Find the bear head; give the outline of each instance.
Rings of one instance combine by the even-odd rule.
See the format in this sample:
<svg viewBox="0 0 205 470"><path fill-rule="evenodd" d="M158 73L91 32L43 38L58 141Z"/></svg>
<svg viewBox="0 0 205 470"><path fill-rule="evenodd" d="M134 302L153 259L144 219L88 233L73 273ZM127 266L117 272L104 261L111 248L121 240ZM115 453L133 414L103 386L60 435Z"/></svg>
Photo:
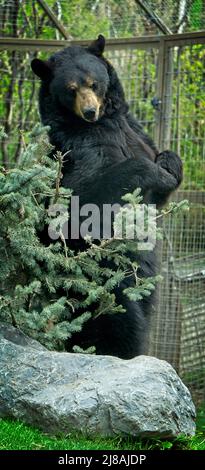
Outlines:
<svg viewBox="0 0 205 470"><path fill-rule="evenodd" d="M97 40L93 41L87 49L80 46L74 46L68 47L54 54L46 61L35 59L31 62L32 71L42 80L42 82L49 92L51 99L56 106L60 106L65 112L68 111L86 122L93 123L97 121L105 114L111 114L125 104L124 93L120 82L114 69L107 59L103 58L103 53L105 45L105 40L103 36L99 35Z"/></svg>

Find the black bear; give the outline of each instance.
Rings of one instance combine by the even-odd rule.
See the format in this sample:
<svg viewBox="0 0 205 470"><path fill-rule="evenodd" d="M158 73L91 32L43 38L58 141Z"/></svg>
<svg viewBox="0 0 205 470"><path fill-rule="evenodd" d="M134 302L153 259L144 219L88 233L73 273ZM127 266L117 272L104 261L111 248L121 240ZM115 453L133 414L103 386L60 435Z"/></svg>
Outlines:
<svg viewBox="0 0 205 470"><path fill-rule="evenodd" d="M137 187L141 188L145 202L162 206L172 191L178 187L182 179L182 164L179 156L170 151L159 152L150 138L145 134L137 121L129 112L122 87L116 72L111 64L103 55L106 40L101 34L88 48L76 46L68 47L52 55L47 62L35 58L31 63L33 71L42 81L39 98L40 113L43 124L50 126L50 142L63 154L69 151L69 156L64 163L63 172L63 186L73 189L73 194L80 196L80 206L87 203L96 204L101 208L105 204L122 203L121 198L123 194L134 191ZM74 334L68 345L68 350L72 348L72 344L77 344L84 348L95 344L97 354L106 354L128 359L143 353L150 313L153 302L153 294L139 302L130 301L121 291L134 281L127 277L115 291L117 302L127 309L125 313L113 315L103 315L95 319L91 319L84 325L82 333ZM156 256L154 251L143 251L136 255L140 266L139 276L154 276L156 272ZM80 239L76 248L84 250L84 240Z"/></svg>

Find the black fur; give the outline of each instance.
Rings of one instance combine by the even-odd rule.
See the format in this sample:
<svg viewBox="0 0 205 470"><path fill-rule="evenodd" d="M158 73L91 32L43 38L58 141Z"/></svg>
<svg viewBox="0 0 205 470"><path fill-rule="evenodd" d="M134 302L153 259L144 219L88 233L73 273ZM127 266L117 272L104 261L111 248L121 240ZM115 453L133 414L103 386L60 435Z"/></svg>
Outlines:
<svg viewBox="0 0 205 470"><path fill-rule="evenodd" d="M100 36L89 48L75 47L67 48L53 55L45 64L35 59L32 64L33 71L42 79L39 102L41 116L43 124L50 126L50 140L57 150L64 152L71 151L64 166L63 173L63 186L73 189L75 195L80 195L80 204L94 203L101 207L105 203L122 203L121 196L126 193L140 187L146 203L156 203L158 207L163 205L172 191L178 187L182 179L182 166L180 158L174 153L170 151L166 151L159 154L153 142L143 131L139 123L129 112L122 87L114 68L102 55L104 47L104 38ZM115 315L105 315L95 320L89 320L80 334L73 335L72 340L68 345L68 349L74 344L78 344L85 348L95 343L97 353L114 355L127 359L143 353L146 333L147 333L149 316L153 302L153 295L136 303L127 299L121 291L134 281L126 279L115 292L117 300L126 308L126 313ZM98 121L91 123L87 122L74 114L73 109L74 97L66 86L69 80L75 80L80 86L87 75L91 75L98 84L96 94L103 99L102 115ZM152 276L156 274L156 256L154 252L140 252L137 257L141 266L139 276ZM84 243L81 239L77 245L79 249L84 249Z"/></svg>

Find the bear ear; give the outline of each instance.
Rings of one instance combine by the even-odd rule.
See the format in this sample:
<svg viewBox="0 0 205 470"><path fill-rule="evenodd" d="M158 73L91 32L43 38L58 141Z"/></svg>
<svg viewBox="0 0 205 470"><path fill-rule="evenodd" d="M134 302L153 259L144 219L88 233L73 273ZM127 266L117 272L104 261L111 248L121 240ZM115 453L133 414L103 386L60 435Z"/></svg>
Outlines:
<svg viewBox="0 0 205 470"><path fill-rule="evenodd" d="M43 80L47 80L51 78L52 76L52 69L51 65L48 61L44 61L39 59L33 59L31 63L31 67L33 71L37 76Z"/></svg>
<svg viewBox="0 0 205 470"><path fill-rule="evenodd" d="M96 40L92 42L88 48L89 52L90 52L99 57L103 54L105 46L105 40L104 36L100 34Z"/></svg>

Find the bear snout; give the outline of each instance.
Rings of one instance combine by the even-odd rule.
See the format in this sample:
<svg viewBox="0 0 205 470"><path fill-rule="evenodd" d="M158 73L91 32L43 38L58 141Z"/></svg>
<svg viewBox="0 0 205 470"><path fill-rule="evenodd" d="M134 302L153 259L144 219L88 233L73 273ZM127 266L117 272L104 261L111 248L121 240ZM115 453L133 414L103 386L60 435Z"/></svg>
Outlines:
<svg viewBox="0 0 205 470"><path fill-rule="evenodd" d="M83 111L84 118L89 121L91 121L91 122L96 120L96 111L97 111L95 107L87 107L89 108L84 108Z"/></svg>

